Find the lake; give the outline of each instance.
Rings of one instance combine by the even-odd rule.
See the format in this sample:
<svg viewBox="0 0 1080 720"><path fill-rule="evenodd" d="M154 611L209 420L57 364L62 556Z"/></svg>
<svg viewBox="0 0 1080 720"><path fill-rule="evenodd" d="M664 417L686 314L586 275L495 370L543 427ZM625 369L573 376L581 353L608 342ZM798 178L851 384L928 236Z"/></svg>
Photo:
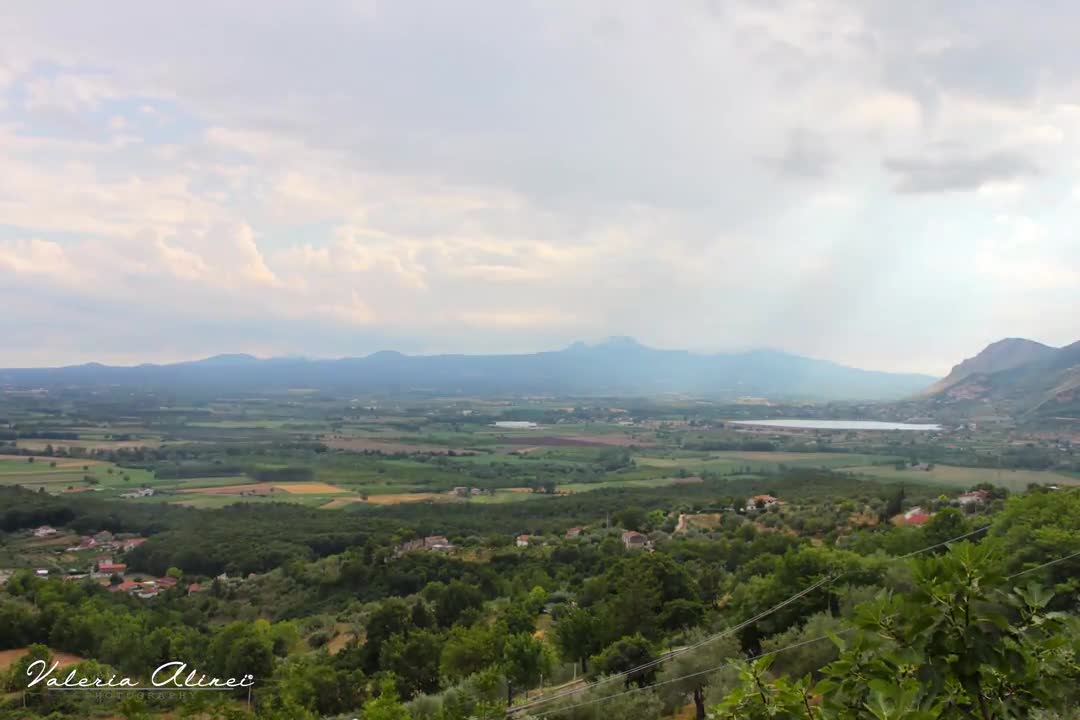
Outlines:
<svg viewBox="0 0 1080 720"><path fill-rule="evenodd" d="M842 430L893 430L916 431L936 431L941 429L940 424L921 424L856 420L827 420L805 419L772 419L768 420L742 421L729 421L734 424L766 426L802 429Z"/></svg>

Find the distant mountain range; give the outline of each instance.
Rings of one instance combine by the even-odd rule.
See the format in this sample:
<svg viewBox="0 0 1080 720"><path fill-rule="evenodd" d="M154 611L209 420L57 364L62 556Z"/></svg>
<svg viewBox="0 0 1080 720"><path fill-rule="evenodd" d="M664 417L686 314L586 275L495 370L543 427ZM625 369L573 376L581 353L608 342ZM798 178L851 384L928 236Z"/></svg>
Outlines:
<svg viewBox="0 0 1080 720"><path fill-rule="evenodd" d="M112 385L125 387L230 389L251 391L293 388L313 388L331 391L362 392L428 391L438 393L496 394L642 395L665 393L684 393L715 397L766 396L772 398L833 399L893 399L916 395L936 380L932 376L867 371L769 349L727 354L699 354L678 350L663 350L645 347L631 338L615 337L593 346L578 342L560 351L505 355L406 355L392 351L381 351L365 357L324 360L296 358L259 359L248 355L221 355L197 361L171 364L119 367L91 364L54 368L0 370L0 385L31 387Z"/></svg>
<svg viewBox="0 0 1080 720"><path fill-rule="evenodd" d="M991 344L976 356L965 360L953 368L948 376L929 388L925 395L931 402L971 412L981 408L988 414L996 413L1017 416L1061 417L1080 418L1080 341L1058 349L1026 339L1009 338Z"/></svg>

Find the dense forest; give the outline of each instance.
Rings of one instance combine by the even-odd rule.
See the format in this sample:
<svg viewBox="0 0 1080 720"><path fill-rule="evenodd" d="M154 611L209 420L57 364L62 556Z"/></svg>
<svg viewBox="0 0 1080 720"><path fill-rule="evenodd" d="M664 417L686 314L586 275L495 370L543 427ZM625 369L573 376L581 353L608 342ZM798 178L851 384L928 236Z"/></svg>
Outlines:
<svg viewBox="0 0 1080 720"><path fill-rule="evenodd" d="M454 720L503 716L508 698L521 718L656 718L692 703L699 717L922 718L1002 718L1071 705L1077 676L1079 559L1058 560L1080 550L1080 492L1037 489L966 512L945 505L921 527L896 527L876 521L906 499L897 487L855 484L843 475L817 471L768 480L724 480L680 490L681 510L718 516L714 528L675 534L669 488L602 491L521 506L393 507L335 514L278 504L232 506L211 511L149 505L121 516L109 502L94 503L5 489L1 520L6 533L48 522L86 531L144 532L150 539L128 555L132 566L206 580L206 591L188 595L183 583L151 602L115 594L92 582L56 582L21 573L7 581L0 599L0 648L31 647L35 656L60 651L86 658L82 670L137 675L177 657L219 677L256 675L250 706L258 717L301 719L352 713L361 717ZM175 704L190 717L227 717L248 712L246 694L235 697L110 700L127 717ZM470 554L396 553L399 541L439 529ZM5 711L13 717L51 711L78 712L79 697L39 694ZM731 511L767 481L790 500L784 507L758 511ZM626 550L619 536L625 527L645 531L656 542L653 552ZM586 680L573 691L538 693L538 686L566 683L576 675ZM523 550L508 540L526 529L543 542ZM7 686L14 691L29 657L8 671ZM577 538L562 537L570 525L591 527Z"/></svg>

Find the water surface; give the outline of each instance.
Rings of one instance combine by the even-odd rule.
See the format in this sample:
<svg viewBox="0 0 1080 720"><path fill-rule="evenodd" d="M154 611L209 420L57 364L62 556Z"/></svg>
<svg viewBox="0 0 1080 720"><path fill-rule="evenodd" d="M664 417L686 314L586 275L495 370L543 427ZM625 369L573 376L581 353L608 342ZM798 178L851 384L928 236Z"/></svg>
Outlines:
<svg viewBox="0 0 1080 720"><path fill-rule="evenodd" d="M734 424L766 426L803 429L844 430L894 430L917 431L936 431L941 429L940 424L921 424L875 421L861 420L829 420L807 419L767 419L769 420L730 421Z"/></svg>

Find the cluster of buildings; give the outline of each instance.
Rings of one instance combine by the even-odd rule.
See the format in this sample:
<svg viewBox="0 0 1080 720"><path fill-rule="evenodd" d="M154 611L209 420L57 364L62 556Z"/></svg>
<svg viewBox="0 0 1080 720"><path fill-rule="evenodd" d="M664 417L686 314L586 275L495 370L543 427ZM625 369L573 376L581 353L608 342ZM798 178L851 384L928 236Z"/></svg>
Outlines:
<svg viewBox="0 0 1080 720"><path fill-rule="evenodd" d="M121 538L106 530L95 534L81 537L78 545L67 548L66 552L78 552L92 550L102 552L128 552L145 542L146 538L135 536ZM43 529L39 528L34 534Z"/></svg>
<svg viewBox="0 0 1080 720"><path fill-rule="evenodd" d="M65 580L93 579L113 593L126 593L141 599L150 599L179 585L179 579L170 576L152 577L141 574L126 576L128 568L127 563L114 561L113 553L126 553L146 542L146 538L130 535L115 535L109 531L102 531L92 535L80 536L78 545L66 548L65 552L82 553L93 551L94 558L81 566L85 569L71 568L62 574ZM431 549L453 548L443 536L433 536L416 541ZM57 529L47 525L43 525L31 531L34 537L46 538L62 534ZM208 586L193 581L186 586L186 593L190 595L205 590ZM229 577L223 573L215 579L228 584L243 582L243 577ZM35 575L42 578L50 577L50 570L46 568L36 568ZM0 572L0 585L11 575ZM253 573L248 575L249 580L255 577Z"/></svg>
<svg viewBox="0 0 1080 720"><path fill-rule="evenodd" d="M120 496L121 498L134 499L145 497L149 497L154 495L154 489L147 487L135 491L123 493Z"/></svg>
<svg viewBox="0 0 1080 720"><path fill-rule="evenodd" d="M485 491L480 488L476 487L458 486L453 488L452 494L458 497L473 497L482 495Z"/></svg>
<svg viewBox="0 0 1080 720"><path fill-rule="evenodd" d="M128 580L123 580L118 584L108 586L109 592L122 592L130 594L141 599L149 599L155 597L166 590L173 588L178 584L178 579L171 577L159 577L140 581Z"/></svg>
<svg viewBox="0 0 1080 720"><path fill-rule="evenodd" d="M893 519L896 524L918 526L926 523L935 515L920 506L916 506ZM984 505L991 499L991 493L980 489L961 494L952 502L962 508L969 508Z"/></svg>
<svg viewBox="0 0 1080 720"><path fill-rule="evenodd" d="M408 541L397 547L396 551L398 555L413 552L425 550L444 552L450 552L456 548L445 536L439 535L434 535Z"/></svg>

